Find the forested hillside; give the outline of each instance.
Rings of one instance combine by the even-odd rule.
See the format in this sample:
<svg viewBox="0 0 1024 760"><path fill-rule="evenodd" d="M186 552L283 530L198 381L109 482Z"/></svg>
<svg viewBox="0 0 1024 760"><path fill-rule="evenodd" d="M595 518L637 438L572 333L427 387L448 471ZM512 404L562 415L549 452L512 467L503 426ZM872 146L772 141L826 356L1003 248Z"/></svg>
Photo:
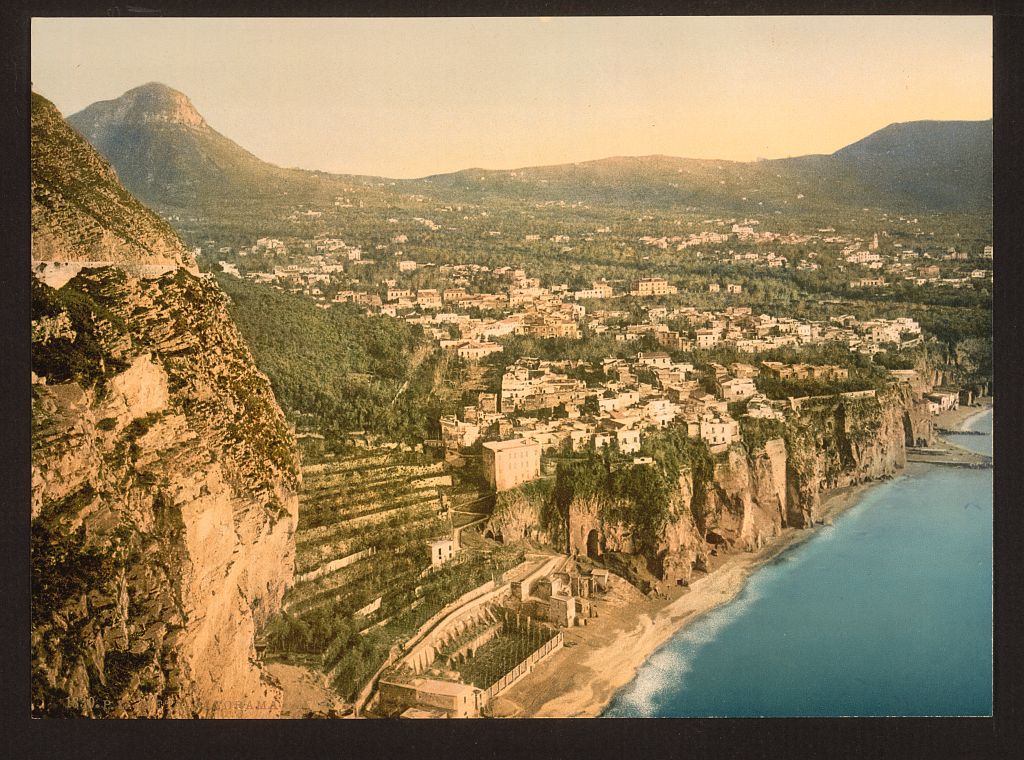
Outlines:
<svg viewBox="0 0 1024 760"><path fill-rule="evenodd" d="M395 439L421 440L432 435L443 403L432 390L450 373L459 368L424 338L421 328L391 317L368 317L362 308L351 304L335 304L324 310L306 298L227 276L218 276L218 282L231 299L230 312L250 346L258 366L269 376L274 392L289 418L301 429L310 428L326 434L362 430Z"/></svg>

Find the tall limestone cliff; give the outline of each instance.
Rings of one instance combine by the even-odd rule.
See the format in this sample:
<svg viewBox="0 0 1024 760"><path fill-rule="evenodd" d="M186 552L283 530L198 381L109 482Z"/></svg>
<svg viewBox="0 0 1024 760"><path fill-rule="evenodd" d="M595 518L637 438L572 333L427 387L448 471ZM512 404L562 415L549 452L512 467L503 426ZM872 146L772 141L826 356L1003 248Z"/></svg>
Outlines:
<svg viewBox="0 0 1024 760"><path fill-rule="evenodd" d="M809 527L819 519L821 496L836 488L893 476L906 465L906 446L931 441L931 421L920 395L907 386L894 386L875 395L813 398L797 405L775 429L777 434L759 441L737 442L714 456L699 442L686 443L689 461L660 485L655 471L630 483L595 462L559 480L546 498L542 489L501 494L488 526L507 541L533 536L574 555L600 557L645 590L656 583L689 582L694 570L708 569L710 553L758 549L789 527ZM629 509L630 487L657 484L634 500L635 508Z"/></svg>
<svg viewBox="0 0 1024 760"><path fill-rule="evenodd" d="M819 400L805 405L790 419L787 431L787 490L786 524L798 527L810 526L817 518L821 494L833 489L892 476L906 464L906 446L930 441L932 437L931 421L922 400L905 386L894 386L875 397Z"/></svg>
<svg viewBox="0 0 1024 760"><path fill-rule="evenodd" d="M195 274L183 244L161 221L121 189L106 163L62 121L52 103L33 95L33 258L66 261L71 270L58 278L35 278L32 287L32 662L33 714L41 716L138 717L272 717L280 712L282 692L263 674L255 648L255 633L278 607L293 574L299 468L291 436L269 385L227 313L227 299L214 283Z"/></svg>

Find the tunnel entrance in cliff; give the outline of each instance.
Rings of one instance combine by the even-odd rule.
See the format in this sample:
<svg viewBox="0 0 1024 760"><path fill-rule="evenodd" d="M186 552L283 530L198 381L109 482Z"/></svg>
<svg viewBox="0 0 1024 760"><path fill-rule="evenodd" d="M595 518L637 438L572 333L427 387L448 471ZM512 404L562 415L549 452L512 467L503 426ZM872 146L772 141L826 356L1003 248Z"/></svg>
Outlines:
<svg viewBox="0 0 1024 760"><path fill-rule="evenodd" d="M596 529L592 529L587 535L586 546L587 556L592 559L599 559L601 555L600 548L600 541L598 532Z"/></svg>

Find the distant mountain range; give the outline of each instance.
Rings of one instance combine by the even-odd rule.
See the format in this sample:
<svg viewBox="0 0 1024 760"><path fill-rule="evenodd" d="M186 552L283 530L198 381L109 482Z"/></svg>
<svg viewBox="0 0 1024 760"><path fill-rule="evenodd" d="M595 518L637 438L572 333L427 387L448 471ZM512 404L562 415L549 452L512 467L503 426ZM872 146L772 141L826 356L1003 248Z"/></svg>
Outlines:
<svg viewBox="0 0 1024 760"><path fill-rule="evenodd" d="M690 206L709 211L819 211L826 208L868 206L908 212L987 211L992 203L992 122L988 121L921 121L890 125L832 154L750 162L687 159L664 156L620 157L570 164L506 170L471 169L412 180L386 180L399 190L427 194L446 201L478 202L491 200L558 201L657 208ZM92 104L67 120L112 163L124 185L146 202L160 208L198 212L228 202L279 199L286 194L291 204L307 202L337 184L381 183L382 179L283 168L264 162L209 126L185 95L161 84L151 83L130 90L117 99Z"/></svg>

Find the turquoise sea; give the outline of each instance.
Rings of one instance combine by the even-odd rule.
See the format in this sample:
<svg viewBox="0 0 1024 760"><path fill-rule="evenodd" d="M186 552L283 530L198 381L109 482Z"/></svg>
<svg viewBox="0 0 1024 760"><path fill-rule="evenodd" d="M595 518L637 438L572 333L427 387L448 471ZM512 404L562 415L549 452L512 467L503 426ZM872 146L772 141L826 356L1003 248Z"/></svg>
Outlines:
<svg viewBox="0 0 1024 760"><path fill-rule="evenodd" d="M887 716L990 715L992 710L992 471L921 465L912 467L893 480L867 490L860 503L843 514L834 523L757 571L736 598L687 626L647 661L633 680L616 695L603 715L616 717ZM972 418L966 426L990 435L951 437L958 445L991 454L992 411Z"/></svg>

